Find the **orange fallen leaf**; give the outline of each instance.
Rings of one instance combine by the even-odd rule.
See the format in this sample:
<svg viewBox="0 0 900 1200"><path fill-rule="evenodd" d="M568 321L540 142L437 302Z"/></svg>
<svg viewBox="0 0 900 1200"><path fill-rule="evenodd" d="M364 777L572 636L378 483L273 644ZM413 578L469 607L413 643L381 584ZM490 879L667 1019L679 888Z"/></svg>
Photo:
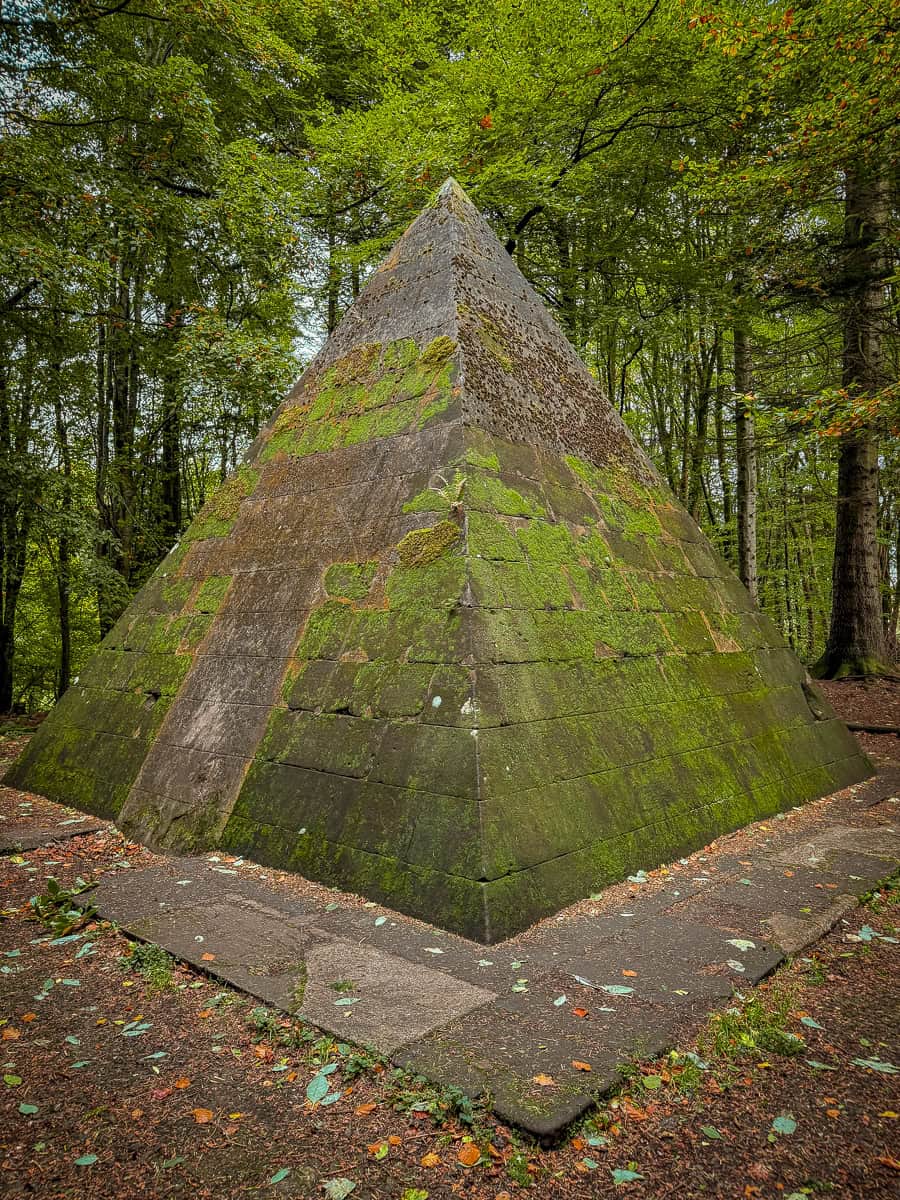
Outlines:
<svg viewBox="0 0 900 1200"><path fill-rule="evenodd" d="M785 870L784 872L784 876L790 878L794 877L794 872L790 870Z"/></svg>
<svg viewBox="0 0 900 1200"><path fill-rule="evenodd" d="M574 1016L581 1018L585 1018L588 1014L588 1010L580 1007L577 1007L572 1010Z"/></svg>
<svg viewBox="0 0 900 1200"><path fill-rule="evenodd" d="M173 1086L177 1089L184 1089L189 1087L191 1083L190 1079L186 1077L181 1077L174 1082Z"/></svg>
<svg viewBox="0 0 900 1200"><path fill-rule="evenodd" d="M828 1116L831 1118L838 1118L841 1114L839 1109L834 1108L830 1108L826 1110L827 1117Z"/></svg>
<svg viewBox="0 0 900 1200"><path fill-rule="evenodd" d="M580 1151L584 1150L586 1147L586 1143L581 1137L577 1137L572 1139L571 1145L575 1150Z"/></svg>
<svg viewBox="0 0 900 1200"><path fill-rule="evenodd" d="M398 1146L402 1144L402 1138L397 1135L389 1135L388 1139L388 1143L393 1146Z"/></svg>
<svg viewBox="0 0 900 1200"><path fill-rule="evenodd" d="M440 1165L441 1161L440 1156L432 1151L424 1155L420 1160L421 1165L428 1168Z"/></svg>
<svg viewBox="0 0 900 1200"><path fill-rule="evenodd" d="M201 956L202 961L206 962L210 962L215 961L216 957L214 954L207 952Z"/></svg>
<svg viewBox="0 0 900 1200"><path fill-rule="evenodd" d="M637 977L637 972L633 970L627 969L622 969L622 975L626 977L632 978Z"/></svg>
<svg viewBox="0 0 900 1200"><path fill-rule="evenodd" d="M37 1014L33 1012L26 1012L22 1018L23 1022L31 1022L37 1019Z"/></svg>
<svg viewBox="0 0 900 1200"><path fill-rule="evenodd" d="M2 1028L2 1041L19 1039L21 1035L19 1030L11 1026Z"/></svg>
<svg viewBox="0 0 900 1200"><path fill-rule="evenodd" d="M367 1149L370 1154L374 1155L378 1153L383 1149L384 1143L380 1142L375 1143L367 1144Z"/></svg>
<svg viewBox="0 0 900 1200"><path fill-rule="evenodd" d="M143 1110L139 1109L133 1109L130 1114L133 1119L137 1120L143 1116Z"/></svg>
<svg viewBox="0 0 900 1200"><path fill-rule="evenodd" d="M375 1110L377 1106L373 1101L369 1103L366 1103L359 1106L355 1109L355 1115L360 1116L368 1115Z"/></svg>
<svg viewBox="0 0 900 1200"><path fill-rule="evenodd" d="M503 1157L502 1153L492 1144L489 1143L487 1148L489 1153L492 1158L497 1159L502 1159Z"/></svg>
<svg viewBox="0 0 900 1200"><path fill-rule="evenodd" d="M551 1086L555 1086L555 1080L551 1076L541 1073L532 1077L532 1081L542 1087Z"/></svg>
<svg viewBox="0 0 900 1200"><path fill-rule="evenodd" d="M211 1110L204 1108L196 1108L191 1112L197 1124L203 1124L211 1122L213 1119L214 1115Z"/></svg>
<svg viewBox="0 0 900 1200"><path fill-rule="evenodd" d="M475 1144L470 1142L463 1145L460 1149L457 1155L457 1161L463 1165L468 1166L473 1166L480 1160L481 1156L480 1150Z"/></svg>
<svg viewBox="0 0 900 1200"><path fill-rule="evenodd" d="M593 1069L589 1063L579 1060L572 1060L572 1067L580 1071L589 1072Z"/></svg>
<svg viewBox="0 0 900 1200"><path fill-rule="evenodd" d="M286 1082L294 1082L297 1077L297 1071L289 1071L284 1077ZM347 1089L348 1092L351 1089Z"/></svg>
<svg viewBox="0 0 900 1200"><path fill-rule="evenodd" d="M198 1015L199 1018L207 1018L213 1015L213 1009L206 1009L199 1012Z"/></svg>
<svg viewBox="0 0 900 1200"><path fill-rule="evenodd" d="M501 1191L496 1194L494 1200L512 1200L509 1192L505 1191Z"/></svg>
<svg viewBox="0 0 900 1200"><path fill-rule="evenodd" d="M897 1171L900 1171L900 1161L889 1155L885 1155L883 1156L878 1156L877 1161L883 1165L887 1166Z"/></svg>

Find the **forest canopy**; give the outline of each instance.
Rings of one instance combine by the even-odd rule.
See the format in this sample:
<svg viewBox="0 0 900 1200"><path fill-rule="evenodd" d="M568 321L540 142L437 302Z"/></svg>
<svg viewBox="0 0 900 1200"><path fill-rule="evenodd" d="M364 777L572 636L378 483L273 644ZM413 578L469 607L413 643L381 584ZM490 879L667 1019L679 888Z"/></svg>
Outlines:
<svg viewBox="0 0 900 1200"><path fill-rule="evenodd" d="M414 0L12 0L0 19L0 340L0 709L43 707L64 690L96 643L241 454L397 236L449 174L463 183L678 496L805 660L822 676L879 673L896 659L900 592L900 341L897 328L898 0L693 3L689 0Z"/></svg>

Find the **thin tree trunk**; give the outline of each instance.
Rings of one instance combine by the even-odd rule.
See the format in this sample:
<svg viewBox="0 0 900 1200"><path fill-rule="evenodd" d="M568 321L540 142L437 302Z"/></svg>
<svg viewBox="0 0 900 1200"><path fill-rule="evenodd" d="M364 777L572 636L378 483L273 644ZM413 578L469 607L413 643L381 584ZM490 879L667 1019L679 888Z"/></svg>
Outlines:
<svg viewBox="0 0 900 1200"><path fill-rule="evenodd" d="M733 330L734 350L734 381L736 396L736 459L737 471L736 486L737 520L738 574L754 600L758 600L757 521L758 466L753 398L753 373L752 352L747 328L737 324Z"/></svg>
<svg viewBox="0 0 900 1200"><path fill-rule="evenodd" d="M819 678L877 675L887 670L887 651L880 591L877 537L878 495L878 453L874 434L864 427L844 434L840 439L830 628L825 650L813 671ZM885 260L883 244L888 194L885 183L854 168L847 172L843 272L853 289L844 304L842 385L850 395L875 395L883 384L882 329L885 316Z"/></svg>

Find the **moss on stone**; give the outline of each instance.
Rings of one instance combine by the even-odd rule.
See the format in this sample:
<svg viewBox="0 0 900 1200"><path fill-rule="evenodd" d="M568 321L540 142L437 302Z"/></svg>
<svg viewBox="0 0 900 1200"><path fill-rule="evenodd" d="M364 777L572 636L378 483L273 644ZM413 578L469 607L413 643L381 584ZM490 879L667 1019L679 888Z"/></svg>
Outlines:
<svg viewBox="0 0 900 1200"><path fill-rule="evenodd" d="M194 611L204 613L213 613L217 611L225 597L231 584L232 576L211 576L204 581L199 590L193 604Z"/></svg>
<svg viewBox="0 0 900 1200"><path fill-rule="evenodd" d="M484 312L477 312L478 323L477 336L486 351L500 366L507 373L511 373L514 365L512 357L504 345L503 335L497 323Z"/></svg>
<svg viewBox="0 0 900 1200"><path fill-rule="evenodd" d="M422 353L419 360L424 367L432 368L438 368L444 365L457 349L457 344L453 339L447 336L441 335L432 340Z"/></svg>
<svg viewBox="0 0 900 1200"><path fill-rule="evenodd" d="M378 568L377 560L362 563L354 562L342 562L333 564L325 571L324 584L327 594L332 597L354 600L363 599L368 593Z"/></svg>
<svg viewBox="0 0 900 1200"><path fill-rule="evenodd" d="M461 528L451 521L445 520L433 526L411 531L396 546L399 562L406 567L424 566L444 554L459 541Z"/></svg>
<svg viewBox="0 0 900 1200"><path fill-rule="evenodd" d="M234 526L242 502L254 492L259 479L259 471L248 465L243 465L236 470L199 512L184 536L186 540L197 540L214 537L225 537Z"/></svg>

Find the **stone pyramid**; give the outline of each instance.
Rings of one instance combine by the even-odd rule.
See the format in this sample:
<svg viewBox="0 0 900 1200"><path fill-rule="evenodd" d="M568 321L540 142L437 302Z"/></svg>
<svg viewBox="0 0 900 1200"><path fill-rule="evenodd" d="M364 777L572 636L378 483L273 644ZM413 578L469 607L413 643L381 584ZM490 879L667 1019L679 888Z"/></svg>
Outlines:
<svg viewBox="0 0 900 1200"><path fill-rule="evenodd" d="M152 847L180 853L219 847L356 892L482 942L497 941L611 881L696 849L726 831L863 779L872 769L776 630L672 496L524 278L458 185L449 180L430 207L412 223L228 482L207 505L119 621L13 768L8 781L107 818Z"/></svg>

